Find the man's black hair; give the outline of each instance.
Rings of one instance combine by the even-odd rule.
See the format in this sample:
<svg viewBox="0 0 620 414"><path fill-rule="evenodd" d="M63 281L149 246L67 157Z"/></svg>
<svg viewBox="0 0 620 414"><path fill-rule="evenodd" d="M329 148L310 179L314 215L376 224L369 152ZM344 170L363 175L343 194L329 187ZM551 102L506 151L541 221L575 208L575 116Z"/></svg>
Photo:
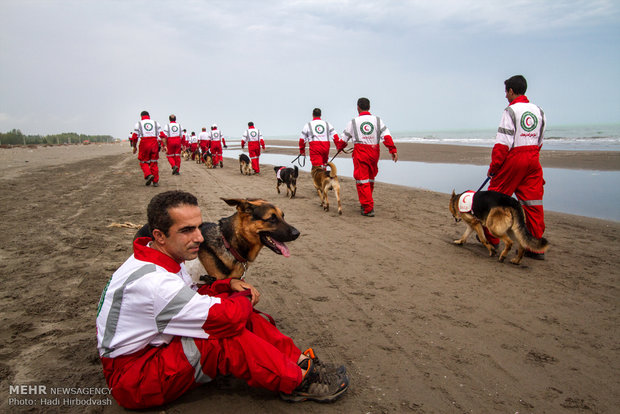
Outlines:
<svg viewBox="0 0 620 414"><path fill-rule="evenodd" d="M504 82L506 91L512 89L515 94L520 95L525 95L527 88L527 82L525 78L521 75L516 75L511 77Z"/></svg>
<svg viewBox="0 0 620 414"><path fill-rule="evenodd" d="M141 112L141 116L149 116L149 112L145 110Z"/></svg>
<svg viewBox="0 0 620 414"><path fill-rule="evenodd" d="M363 98L359 98L357 102L357 106L363 111L368 111L370 108L370 102L368 98L362 97Z"/></svg>
<svg viewBox="0 0 620 414"><path fill-rule="evenodd" d="M250 121L249 123L248 121L248 126L251 127L249 126L254 126L254 123Z"/></svg>
<svg viewBox="0 0 620 414"><path fill-rule="evenodd" d="M321 115L321 109L319 108L314 108L313 111L313 117L320 117Z"/></svg>
<svg viewBox="0 0 620 414"><path fill-rule="evenodd" d="M172 122L176 121L176 116L173 114L172 113L169 117L169 120Z"/></svg>
<svg viewBox="0 0 620 414"><path fill-rule="evenodd" d="M164 233L168 238L169 235L169 230L173 223L169 213L169 209L183 205L198 206L197 198L193 195L184 191L174 190L160 193L154 196L149 203L147 209L147 216L148 222L151 232L156 229L158 229Z"/></svg>

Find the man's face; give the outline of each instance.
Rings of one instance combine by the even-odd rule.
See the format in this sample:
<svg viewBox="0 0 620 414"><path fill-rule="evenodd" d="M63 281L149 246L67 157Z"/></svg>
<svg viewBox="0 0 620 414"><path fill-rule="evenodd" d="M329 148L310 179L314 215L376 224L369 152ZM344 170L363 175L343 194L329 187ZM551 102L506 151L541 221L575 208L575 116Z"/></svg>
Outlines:
<svg viewBox="0 0 620 414"><path fill-rule="evenodd" d="M199 207L190 205L183 205L169 209L169 214L173 222L166 237L161 231L154 237L162 252L168 255L179 263L197 258L199 246L202 242L203 238L199 227L202 222L201 211Z"/></svg>

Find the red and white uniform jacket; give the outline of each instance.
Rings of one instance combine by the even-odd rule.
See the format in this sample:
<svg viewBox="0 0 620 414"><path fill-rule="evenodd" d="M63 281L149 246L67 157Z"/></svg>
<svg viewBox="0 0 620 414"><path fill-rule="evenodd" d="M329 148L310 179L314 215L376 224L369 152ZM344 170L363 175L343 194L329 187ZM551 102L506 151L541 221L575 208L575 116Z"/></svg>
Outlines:
<svg viewBox="0 0 620 414"><path fill-rule="evenodd" d="M393 142L390 131L379 117L372 115L368 112L364 111L359 114L360 115L350 121L343 133L343 140L341 145L338 149L343 149L348 141L353 140L354 146L354 151L353 156L363 156L363 154L375 154L377 157L379 152L379 143L383 142L388 149L390 153L396 153L397 149Z"/></svg>
<svg viewBox="0 0 620 414"><path fill-rule="evenodd" d="M222 298L199 294L183 264L178 263L168 256L147 246L151 239L145 236L134 241L134 253L112 276L101 296L96 322L97 330L98 351L102 359L131 354L150 346L156 347L170 343L174 336L197 338L222 338L235 335L245 328L252 306L246 297ZM215 281L209 289L214 294L230 290L230 279Z"/></svg>
<svg viewBox="0 0 620 414"><path fill-rule="evenodd" d="M504 163L509 152L515 148L522 147L530 147L534 149L542 147L546 120L545 114L541 108L529 102L526 96L523 95L518 97L504 110L500 123L496 137L496 142L492 151L492 160L488 172L489 175L495 175Z"/></svg>
<svg viewBox="0 0 620 414"><path fill-rule="evenodd" d="M207 131L203 131L199 133L198 138L198 143L199 143L201 147L207 147L208 149L209 138L209 134Z"/></svg>
<svg viewBox="0 0 620 414"><path fill-rule="evenodd" d="M194 134L192 134L189 138L188 140L189 144L197 144L198 142L198 136L197 136Z"/></svg>
<svg viewBox="0 0 620 414"><path fill-rule="evenodd" d="M329 152L330 138L334 143L338 147L340 140L332 125L318 117L315 117L303 127L299 141L300 154L305 155L305 147L308 143L311 153L313 151L322 153L326 151Z"/></svg>
<svg viewBox="0 0 620 414"><path fill-rule="evenodd" d="M225 140L221 131L217 129L209 131L209 140L212 142L221 142L221 144L225 146L226 145Z"/></svg>
<svg viewBox="0 0 620 414"><path fill-rule="evenodd" d="M168 123L170 124L165 125L162 131L167 138L182 138L183 135L181 125L175 122Z"/></svg>
<svg viewBox="0 0 620 414"><path fill-rule="evenodd" d="M250 148L250 145L258 147L259 144L265 150L265 145L261 131L253 127L249 127L244 133L242 137L241 143L241 147L244 148L246 141L248 144L248 148Z"/></svg>
<svg viewBox="0 0 620 414"><path fill-rule="evenodd" d="M162 130L160 126L157 121L153 120L148 116L143 116L141 120L137 122L134 128L134 132L131 139L132 144L139 139L144 140L153 138L154 139L158 139L162 133Z"/></svg>

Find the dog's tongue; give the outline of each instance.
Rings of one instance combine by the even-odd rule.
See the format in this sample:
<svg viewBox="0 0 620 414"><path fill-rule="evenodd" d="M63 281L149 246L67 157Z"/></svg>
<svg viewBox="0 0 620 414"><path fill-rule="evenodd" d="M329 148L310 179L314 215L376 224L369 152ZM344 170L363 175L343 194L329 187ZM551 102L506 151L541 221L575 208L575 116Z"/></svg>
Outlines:
<svg viewBox="0 0 620 414"><path fill-rule="evenodd" d="M272 240L275 245L279 250L281 254L285 257L290 257L290 252L288 248L285 244L272 239Z"/></svg>

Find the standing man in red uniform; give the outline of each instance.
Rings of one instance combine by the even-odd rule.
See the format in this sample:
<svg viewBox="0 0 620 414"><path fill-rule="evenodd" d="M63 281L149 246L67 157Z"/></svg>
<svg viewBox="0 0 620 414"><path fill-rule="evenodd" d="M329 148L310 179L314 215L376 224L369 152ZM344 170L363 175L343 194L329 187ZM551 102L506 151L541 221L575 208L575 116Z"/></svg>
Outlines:
<svg viewBox="0 0 620 414"><path fill-rule="evenodd" d="M223 168L223 155L222 144L225 148L227 147L223 136L221 132L218 128L216 124L211 125L211 130L209 134L210 146L210 150L212 154L213 158L213 164L214 168L218 165Z"/></svg>
<svg viewBox="0 0 620 414"><path fill-rule="evenodd" d="M539 156L546 124L546 118L542 109L530 102L525 94L527 87L527 80L521 75L515 75L505 81L505 96L510 105L504 110L496 138L496 142L491 153L491 163L487 174L491 179L488 189L512 196L514 193L523 207L526 218L526 224L531 234L537 238L542 238L545 229L543 205L544 183L542 167L539 160ZM540 260L544 260L544 253L526 251L526 255ZM500 240L492 236L485 228L485 234L491 244L498 244Z"/></svg>
<svg viewBox="0 0 620 414"><path fill-rule="evenodd" d="M207 131L206 132L206 127L202 127L202 131L199 134L198 139L200 159L200 162L204 162L202 156L208 152L209 148L209 135Z"/></svg>
<svg viewBox="0 0 620 414"><path fill-rule="evenodd" d="M191 154L191 159L194 160L197 155L198 149L198 138L195 133L195 132L192 131L188 141Z"/></svg>
<svg viewBox="0 0 620 414"><path fill-rule="evenodd" d="M158 138L162 132L159 124L154 120L150 119L150 114L146 111L141 111L141 120L135 126L131 141L134 155L138 150L138 159L146 181L145 185L149 186L152 182L154 187L158 187L159 177L158 165L159 153L159 145Z"/></svg>
<svg viewBox="0 0 620 414"><path fill-rule="evenodd" d="M359 116L351 120L344 131L344 140L336 144L339 151L345 148L349 140L353 139L354 145L353 155L354 173L358 195L361 206L361 214L370 217L375 217L373 194L375 178L378 173L378 164L380 153L380 142L382 141L389 151L394 162L398 162L397 149L387 127L379 117L370 114L370 101L366 98L359 98L357 102L357 109Z"/></svg>
<svg viewBox="0 0 620 414"><path fill-rule="evenodd" d="M305 156L305 147L308 142L310 159L313 167L318 166L323 168L327 167L330 145L330 139L332 139L337 148L341 140L335 132L332 125L325 121L321 120L321 109L316 107L313 111L313 120L309 122L303 127L299 141L300 155Z"/></svg>
<svg viewBox="0 0 620 414"><path fill-rule="evenodd" d="M343 395L349 384L346 368L322 364L310 348L303 354L293 341L252 308L258 303L260 294L251 284L236 278L220 280L200 286L194 284L183 262L196 258L203 238L200 228L202 221L201 212L195 195L180 191L168 191L154 196L147 209L148 223L152 231L152 237L139 237L134 242L134 253L112 276L101 295L96 320L98 349L106 381L116 401L125 408L140 409L163 405L175 400L187 392L220 376L231 375L246 381L248 385L279 392L282 399L293 402L309 400L331 402Z"/></svg>
<svg viewBox="0 0 620 414"><path fill-rule="evenodd" d="M183 133L180 125L176 121L176 116L173 114L169 116L169 122L163 129L164 138L163 139L165 149L166 147L168 161L172 168L172 175L179 175L181 162L181 149Z"/></svg>
<svg viewBox="0 0 620 414"><path fill-rule="evenodd" d="M261 135L260 130L256 129L253 122L248 122L248 129L244 133L241 142L241 148L243 149L247 140L248 144L248 148L249 156L251 160L252 167L255 174L259 174L260 170L259 159L261 146L264 151L265 149L265 145L262 134Z"/></svg>

